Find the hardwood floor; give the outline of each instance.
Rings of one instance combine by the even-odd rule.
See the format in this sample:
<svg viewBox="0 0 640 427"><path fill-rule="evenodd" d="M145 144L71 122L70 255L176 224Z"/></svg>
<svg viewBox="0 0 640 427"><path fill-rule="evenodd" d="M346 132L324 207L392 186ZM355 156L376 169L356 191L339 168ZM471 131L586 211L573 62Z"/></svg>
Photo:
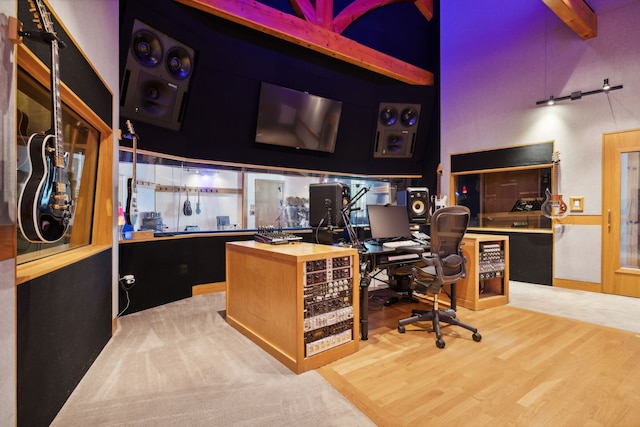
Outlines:
<svg viewBox="0 0 640 427"><path fill-rule="evenodd" d="M560 425L569 426L640 426L640 335L632 333L507 306L475 311L459 308L458 315L462 321L476 326L484 338L478 343L473 341L470 332L456 326L445 326L443 330L446 348L437 349L430 324L406 326L406 334L399 334L396 328L398 319L409 316L411 308L422 308L423 304L401 303L388 307L371 300L369 319L369 340L362 341L358 352L318 369L319 373L376 423L381 426L438 425L461 426L509 425L520 426Z"/></svg>

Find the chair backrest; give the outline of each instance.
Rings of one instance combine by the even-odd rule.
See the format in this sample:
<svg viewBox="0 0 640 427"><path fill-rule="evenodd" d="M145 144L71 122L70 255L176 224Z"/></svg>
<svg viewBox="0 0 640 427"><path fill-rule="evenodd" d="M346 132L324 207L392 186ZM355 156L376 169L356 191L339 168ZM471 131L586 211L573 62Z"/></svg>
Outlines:
<svg viewBox="0 0 640 427"><path fill-rule="evenodd" d="M431 241L431 254L437 254L442 263L444 277L440 278L446 281L457 280L465 274L464 264L460 247L463 238L468 226L470 217L470 212L468 208L464 206L451 206L441 208L435 211L431 219L430 233Z"/></svg>

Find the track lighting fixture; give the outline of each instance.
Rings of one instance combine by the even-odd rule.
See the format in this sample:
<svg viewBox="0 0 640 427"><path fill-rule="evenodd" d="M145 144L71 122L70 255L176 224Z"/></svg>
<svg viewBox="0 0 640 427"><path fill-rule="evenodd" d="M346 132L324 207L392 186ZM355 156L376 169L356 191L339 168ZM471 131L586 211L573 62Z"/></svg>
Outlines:
<svg viewBox="0 0 640 427"><path fill-rule="evenodd" d="M608 78L605 78L603 84L601 88L586 92L578 91L573 92L569 95L558 97L551 96L547 99L538 101L537 100L536 105L546 105L550 106L555 104L557 101L572 100L572 101L581 99L582 97L599 93L607 92L623 88L622 84L615 86L610 86Z"/></svg>

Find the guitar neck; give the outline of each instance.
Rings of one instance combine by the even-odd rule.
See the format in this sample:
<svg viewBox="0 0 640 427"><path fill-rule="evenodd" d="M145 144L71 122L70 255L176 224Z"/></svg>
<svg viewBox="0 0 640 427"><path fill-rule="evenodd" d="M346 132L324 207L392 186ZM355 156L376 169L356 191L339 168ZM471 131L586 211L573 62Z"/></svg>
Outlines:
<svg viewBox="0 0 640 427"><path fill-rule="evenodd" d="M59 49L57 40L51 40L51 54L52 58L51 77L52 111L52 115L51 119L52 125L52 133L55 137L55 166L63 168L65 167L64 151L63 139L62 120L61 101L60 88L59 63L58 52Z"/></svg>
<svg viewBox="0 0 640 427"><path fill-rule="evenodd" d="M132 146L133 150L132 155L132 188L135 192L136 186L136 174L137 152L137 138L135 134L133 134L132 137Z"/></svg>
<svg viewBox="0 0 640 427"><path fill-rule="evenodd" d="M553 164L553 186L552 184L553 190L553 194L557 195L558 193L559 195L559 161Z"/></svg>

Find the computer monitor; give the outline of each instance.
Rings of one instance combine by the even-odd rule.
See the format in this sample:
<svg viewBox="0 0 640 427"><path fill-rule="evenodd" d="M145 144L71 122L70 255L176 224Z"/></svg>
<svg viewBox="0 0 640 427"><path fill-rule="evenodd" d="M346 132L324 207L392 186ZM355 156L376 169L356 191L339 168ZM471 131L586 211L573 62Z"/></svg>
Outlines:
<svg viewBox="0 0 640 427"><path fill-rule="evenodd" d="M372 239L412 238L409 220L407 210L405 206L386 205L368 205L367 208Z"/></svg>

